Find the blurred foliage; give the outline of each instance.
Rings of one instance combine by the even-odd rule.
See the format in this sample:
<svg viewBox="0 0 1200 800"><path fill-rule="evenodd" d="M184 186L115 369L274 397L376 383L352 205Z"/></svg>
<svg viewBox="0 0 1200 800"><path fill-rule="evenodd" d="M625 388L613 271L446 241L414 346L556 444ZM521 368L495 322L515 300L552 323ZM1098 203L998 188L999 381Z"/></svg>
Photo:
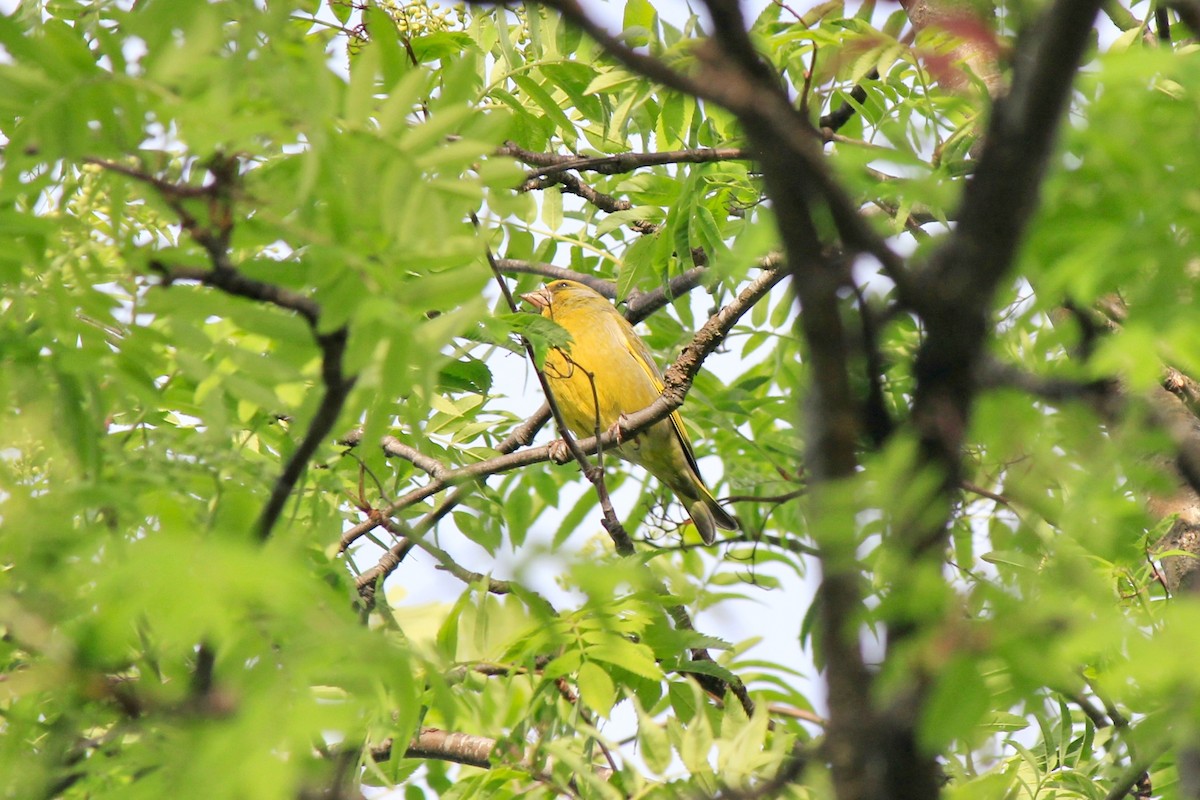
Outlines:
<svg viewBox="0 0 1200 800"><path fill-rule="evenodd" d="M429 480L411 464L367 445L323 444L267 545L257 541L254 521L321 402L321 352L298 314L187 281L166 286L155 265L209 269L212 255L194 229L229 224L228 258L240 274L303 294L320 305L319 332L348 329L345 369L358 377L335 431L361 426L365 444L389 433L450 469L486 459L540 401L513 334L554 337L500 301L484 251L611 280L622 300L663 286L704 258L704 288L676 298L640 328L664 365L779 245L773 216L751 162L732 160L581 174L589 186L628 204L613 214L559 189L518 191L528 168L497 152L505 143L533 153L600 155L743 145L730 114L632 75L551 12L536 6L445 8L430 3L219 0L27 2L0 20L0 768L3 797L331 797L361 784L419 796L675 797L762 785L796 749L819 745L822 690L807 665L780 657L798 640L821 668L811 609L789 606L782 589L814 579L813 549L835 536L853 540L868 593L863 641L881 635L892 615L924 622L928 633L880 665L881 691L916 664L938 676L922 719L921 744L942 756L953 798L1101 798L1135 764L1149 767L1156 796L1177 796L1172 745L1195 734L1197 675L1184 655L1200 626L1193 600L1164 600L1147 553L1163 525L1147 516L1143 499L1172 489L1157 460L1167 443L1141 426L1109 427L1083 404L1053 405L1008 389L984 394L969 436L969 478L941 572L906 574L888 533L920 511L932 483L912 473L913 443L901 430L832 501L843 526L812 532L802 500L804 356L786 283L752 307L691 390L684 412L721 495L734 495L745 536L705 553L662 489L635 469L606 462L640 556L617 559L600 532L597 500L573 467L530 466L478 483L436 528L421 527L445 494L395 509L393 528L422 540L364 613L355 580L396 542L382 527L339 553L340 535ZM1155 48L1124 34L1088 65L1014 285L997 312L994 356L1035 373L1154 386L1164 363L1200 375L1200 321L1194 311L1200 195L1200 66L1192 45ZM847 102L856 110L827 149L829 165L883 233L919 259L952 217L986 102L939 88L924 66L944 40L902 38L902 12L833 1L793 14L786 4L769 5L752 25L756 43L816 119ZM700 19L667 22L647 0L628 0L622 13L626 39L683 72L695 65ZM892 314L879 332L885 404L902 421L914 389L910 363L922 331L908 314ZM429 727L497 740L490 769L405 757L404 743ZM1089 359L1076 358L1082 334L1057 310L1119 294L1129 315ZM677 608L715 618L768 613L777 642L726 641L678 626ZM445 604L403 589L426 584L435 561L472 571ZM705 695L693 675L745 680L758 708ZM238 164L224 220L210 192L218 162ZM824 768L814 759L793 798L832 796ZM865 266L858 276L873 308L891 302L890 284ZM1030 16L1030 4L1000 5L1008 23ZM509 275L514 293L534 289L540 277ZM502 596L487 591L491 573L510 580ZM533 591L557 574L550 601ZM1107 727L1082 711L1110 709Z"/></svg>

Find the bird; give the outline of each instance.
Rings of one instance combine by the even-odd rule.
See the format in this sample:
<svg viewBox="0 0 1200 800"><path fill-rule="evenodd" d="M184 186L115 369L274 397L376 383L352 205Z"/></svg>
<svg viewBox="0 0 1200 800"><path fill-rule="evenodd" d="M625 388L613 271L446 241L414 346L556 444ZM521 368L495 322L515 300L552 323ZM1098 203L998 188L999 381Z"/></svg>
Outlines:
<svg viewBox="0 0 1200 800"><path fill-rule="evenodd" d="M573 337L570 349L550 348L544 360L543 375L571 433L583 437L614 428L625 415L645 408L663 394L663 378L647 345L607 298L580 282L561 279L549 282L540 289L520 296L564 329ZM738 530L739 522L718 503L702 478L678 409L641 432L631 441L621 442L617 451L621 457L646 469L675 494L686 510L705 544L714 544L717 529Z"/></svg>

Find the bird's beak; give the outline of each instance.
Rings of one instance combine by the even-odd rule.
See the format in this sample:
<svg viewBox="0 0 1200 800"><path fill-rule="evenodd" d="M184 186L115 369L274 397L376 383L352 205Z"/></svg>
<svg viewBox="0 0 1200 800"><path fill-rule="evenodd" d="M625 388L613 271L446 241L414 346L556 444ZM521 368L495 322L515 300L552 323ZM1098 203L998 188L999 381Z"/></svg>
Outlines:
<svg viewBox="0 0 1200 800"><path fill-rule="evenodd" d="M525 300L539 310L544 309L549 307L551 303L551 293L547 288L543 287L541 289L521 295L521 299Z"/></svg>

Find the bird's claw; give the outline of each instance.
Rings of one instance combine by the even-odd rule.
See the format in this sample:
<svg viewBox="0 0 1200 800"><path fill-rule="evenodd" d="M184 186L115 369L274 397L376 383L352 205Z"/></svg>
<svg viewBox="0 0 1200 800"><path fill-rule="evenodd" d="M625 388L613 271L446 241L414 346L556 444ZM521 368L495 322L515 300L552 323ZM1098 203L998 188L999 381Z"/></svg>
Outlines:
<svg viewBox="0 0 1200 800"><path fill-rule="evenodd" d="M626 414L621 413L613 424L609 428L607 432L614 434L616 446L620 446L622 443L622 439L621 430L622 426L626 424L628 418Z"/></svg>

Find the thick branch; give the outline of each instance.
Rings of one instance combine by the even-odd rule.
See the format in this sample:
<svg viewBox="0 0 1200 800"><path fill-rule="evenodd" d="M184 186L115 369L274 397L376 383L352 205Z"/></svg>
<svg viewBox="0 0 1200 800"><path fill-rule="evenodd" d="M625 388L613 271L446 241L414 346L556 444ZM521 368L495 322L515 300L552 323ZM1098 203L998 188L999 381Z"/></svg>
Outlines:
<svg viewBox="0 0 1200 800"><path fill-rule="evenodd" d="M423 728L409 744L404 754L405 758L443 760L489 770L493 766L491 756L496 752L497 740L487 736L446 731L435 728ZM541 783L556 784L549 776L537 770L526 755L515 762L498 759L498 763L525 771ZM388 739L370 748L371 758L376 761L388 761L392 756L393 741ZM608 780L612 774L611 768L596 766L594 770L596 775L603 780Z"/></svg>
<svg viewBox="0 0 1200 800"><path fill-rule="evenodd" d="M491 767L490 755L496 746L497 740L485 736L446 731L434 728L423 728L407 747L404 757L436 759L487 769ZM391 758L392 740L388 739L382 743L371 748L372 758L377 761L385 761Z"/></svg>
<svg viewBox="0 0 1200 800"><path fill-rule="evenodd" d="M1002 93L1004 86L998 64L1000 49L988 20L974 11L971 4L949 0L900 0L915 31L921 31L927 28L941 28L959 36L943 67L932 71L946 89L962 91L970 85L967 70L982 82L989 96L994 98Z"/></svg>
<svg viewBox="0 0 1200 800"><path fill-rule="evenodd" d="M995 291L1008 273L1037 200L1040 185L1068 99L1073 76L1082 59L1100 0L1058 0L1041 21L1031 25L1019 43L1011 94L997 101L975 176L965 190L957 227L945 245L937 252L922 282L920 300L928 332L915 364L918 387L914 403L914 414L926 456L944 472L947 490L959 483L959 453L975 391L973 371L989 328L989 314Z"/></svg>
<svg viewBox="0 0 1200 800"><path fill-rule="evenodd" d="M1187 26L1191 30L1193 37L1200 36L1200 2L1197 0L1173 0L1164 4L1177 12L1180 18Z"/></svg>

